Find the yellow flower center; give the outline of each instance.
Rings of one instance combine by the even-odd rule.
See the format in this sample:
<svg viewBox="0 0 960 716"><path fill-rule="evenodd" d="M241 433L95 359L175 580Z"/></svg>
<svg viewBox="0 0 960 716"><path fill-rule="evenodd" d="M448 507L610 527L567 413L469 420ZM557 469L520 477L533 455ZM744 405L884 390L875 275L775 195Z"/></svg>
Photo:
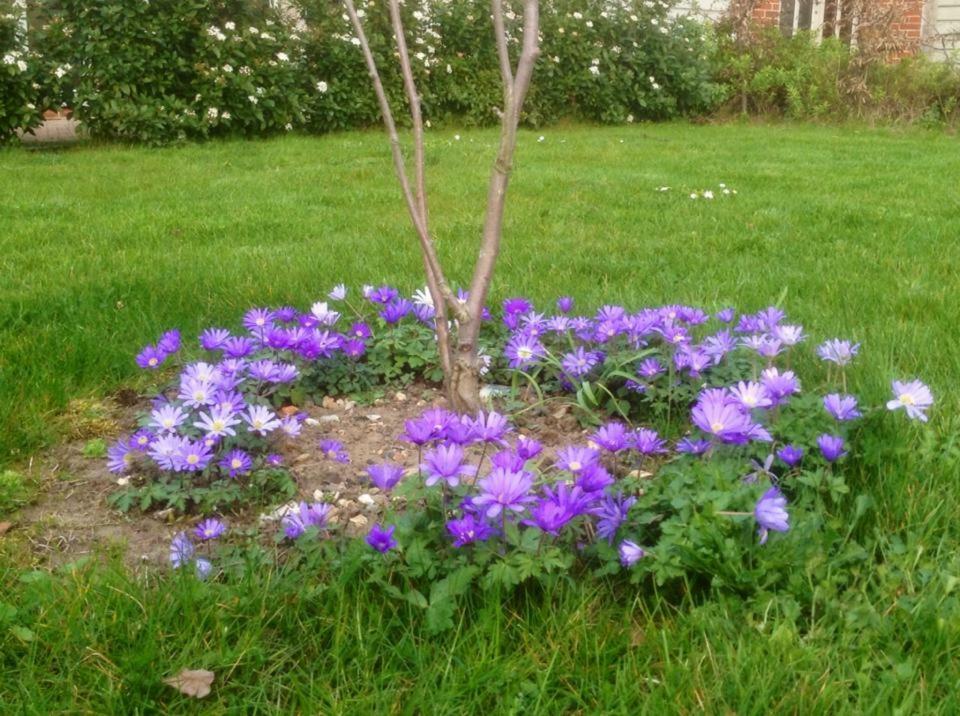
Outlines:
<svg viewBox="0 0 960 716"><path fill-rule="evenodd" d="M231 462L231 468L235 469L239 469L242 465L242 463L240 459L234 458Z"/></svg>
<svg viewBox="0 0 960 716"><path fill-rule="evenodd" d="M194 465L198 463L199 461L199 456L195 454L190 454L192 455L188 455L186 460L188 464Z"/></svg>
<svg viewBox="0 0 960 716"><path fill-rule="evenodd" d="M899 396L900 402L905 405L910 406L915 405L915 399L911 393L904 393Z"/></svg>
<svg viewBox="0 0 960 716"><path fill-rule="evenodd" d="M531 358L533 354L532 350L528 347L522 347L518 349L518 356L523 359L527 359Z"/></svg>
<svg viewBox="0 0 960 716"><path fill-rule="evenodd" d="M723 430L724 424L718 421L711 424L711 432L718 433Z"/></svg>
<svg viewBox="0 0 960 716"><path fill-rule="evenodd" d="M152 357L148 360L148 365L153 366L157 365L158 364L158 360L156 358Z"/></svg>
<svg viewBox="0 0 960 716"><path fill-rule="evenodd" d="M569 464L570 469L573 473L582 469L582 464L578 461L572 461Z"/></svg>

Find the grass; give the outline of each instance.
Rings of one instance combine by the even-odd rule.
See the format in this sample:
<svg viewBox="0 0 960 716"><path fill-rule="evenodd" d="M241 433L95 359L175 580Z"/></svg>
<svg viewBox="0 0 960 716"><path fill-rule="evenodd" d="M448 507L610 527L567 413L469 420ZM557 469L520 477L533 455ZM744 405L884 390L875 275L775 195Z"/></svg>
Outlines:
<svg viewBox="0 0 960 716"><path fill-rule="evenodd" d="M261 574L235 585L200 585L133 577L115 565L82 567L54 577L22 571L11 547L0 562L0 692L3 711L122 713L190 709L158 681L180 667L207 666L218 673L217 688L204 707L214 712L259 711L503 713L784 712L956 712L957 652L960 635L958 513L960 335L954 326L960 307L960 198L949 188L960 170L955 138L936 133L787 126L565 128L521 135L494 298L523 293L543 302L569 292L586 308L620 300L630 305L671 302L756 309L777 301L817 337L852 337L864 343L850 386L869 403L885 399L891 377L923 377L939 400L928 430L878 435L892 458L865 463L849 482L873 498L874 515L858 533L864 554L843 564L850 577L844 588L819 594L811 609L793 609L776 594L743 600L721 593L702 597L623 593L604 583L585 582L545 595L531 590L502 602L476 597L454 635L428 638L415 615L356 584L304 585ZM73 398L95 396L137 380L132 354L166 328L231 323L251 304L309 303L336 282L418 284L421 267L379 132L155 150L102 147L0 154L0 461L16 463L56 435L54 416ZM434 133L428 146L433 225L451 274L463 281L474 253L494 135L487 131ZM738 190L736 197L692 201L687 194L723 183Z"/></svg>

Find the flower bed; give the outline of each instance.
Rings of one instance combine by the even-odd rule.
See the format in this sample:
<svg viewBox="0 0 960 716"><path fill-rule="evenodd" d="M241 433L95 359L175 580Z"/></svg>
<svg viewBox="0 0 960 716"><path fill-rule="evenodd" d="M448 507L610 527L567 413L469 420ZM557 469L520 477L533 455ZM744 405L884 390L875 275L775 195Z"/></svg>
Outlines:
<svg viewBox="0 0 960 716"><path fill-rule="evenodd" d="M818 364L803 355L809 336L775 307L741 315L729 308L713 313L682 305L634 310L607 305L592 315L576 315L574 300L564 296L548 316L522 297L505 300L499 321L488 317L483 345L489 392L497 396L479 415L457 415L435 405L409 417L399 440L410 448L407 462L384 461L366 466L369 490L386 497L387 509L360 542L338 538L346 526L331 518L332 504L298 500L277 512L282 561L294 565L360 560L386 589L431 609L438 627L448 623L451 605L475 581L488 588L512 587L527 580L556 580L585 569L608 575L626 568L633 580L705 579L739 589L758 589L789 578L789 567L809 553L849 492L842 463L856 456L859 437L888 412L902 410L911 420L924 421L933 396L921 381L893 382L893 398L884 406L863 406L847 389L847 371L860 349L859 344L832 338L817 346ZM110 448L109 469L121 475L122 489L112 499L120 507L161 505L206 515L192 535L178 533L170 550L174 567L192 566L200 577L209 577L237 562L234 543L221 563L197 550L229 534L223 519L232 507L251 501L289 500L297 488L279 455L283 442L299 435L307 415L301 407L330 393L364 395L397 383L439 379L433 353L433 308L423 290L408 298L391 286L365 287L357 304L341 285L309 310L254 308L244 316L242 332L212 327L199 336L204 360L183 363L141 420L140 430ZM582 423L596 426L584 440L545 449L535 433L519 431L509 413L521 421L558 404L574 408ZM184 353L179 334L172 330L137 356L146 370L161 370ZM348 471L351 445L327 438L318 445L326 459ZM791 365L812 366L803 383Z"/></svg>

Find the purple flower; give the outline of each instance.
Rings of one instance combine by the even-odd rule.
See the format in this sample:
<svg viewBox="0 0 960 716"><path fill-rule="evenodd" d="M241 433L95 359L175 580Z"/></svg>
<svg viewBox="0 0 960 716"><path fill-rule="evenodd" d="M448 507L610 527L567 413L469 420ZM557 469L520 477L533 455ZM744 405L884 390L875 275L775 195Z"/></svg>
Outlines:
<svg viewBox="0 0 960 716"><path fill-rule="evenodd" d="M362 322L355 322L351 327L348 333L349 336L358 339L367 339L372 337L372 332L367 324Z"/></svg>
<svg viewBox="0 0 960 716"><path fill-rule="evenodd" d="M229 330L225 329L212 327L205 330L200 334L199 339L201 347L206 350L211 351L220 350L224 344L231 336Z"/></svg>
<svg viewBox="0 0 960 716"><path fill-rule="evenodd" d="M542 344L537 338L524 333L519 334L515 334L506 345L504 352L509 360L509 364L511 368L521 368L529 365L542 358L545 354L545 350Z"/></svg>
<svg viewBox="0 0 960 716"><path fill-rule="evenodd" d="M181 334L179 330L174 329L164 333L159 340L157 344L158 349L167 354L177 353L181 346Z"/></svg>
<svg viewBox="0 0 960 716"><path fill-rule="evenodd" d="M818 445L824 458L831 463L846 455L844 441L842 437L827 434L823 434L816 439Z"/></svg>
<svg viewBox="0 0 960 716"><path fill-rule="evenodd" d="M290 539L296 539L305 533L308 528L314 527L318 530L325 529L331 506L327 504L300 502L296 509L290 511L281 519L285 536Z"/></svg>
<svg viewBox="0 0 960 716"><path fill-rule="evenodd" d="M597 517L597 535L602 538L612 543L616 532L627 518L631 506L636 503L637 497L624 498L621 493L614 496L603 496L597 505L589 511Z"/></svg>
<svg viewBox="0 0 960 716"><path fill-rule="evenodd" d="M604 449L610 452L615 453L627 447L628 443L628 434L624 424L617 422L609 422L597 430L592 437L593 441Z"/></svg>
<svg viewBox="0 0 960 716"><path fill-rule="evenodd" d="M234 478L238 476L247 474L252 470L253 462L249 454L244 451L239 449L235 449L225 454L218 465L227 470L229 477Z"/></svg>
<svg viewBox="0 0 960 716"><path fill-rule="evenodd" d="M188 439L172 433L163 433L151 443L148 454L153 461L163 470L173 470L177 469L177 461L182 449L189 443Z"/></svg>
<svg viewBox="0 0 960 716"><path fill-rule="evenodd" d="M633 448L644 455L661 454L667 452L665 439L661 439L655 430L644 428L639 428L631 436L630 441Z"/></svg>
<svg viewBox="0 0 960 716"><path fill-rule="evenodd" d="M793 371L786 371L782 373L775 367L771 367L764 370L761 375L761 383L773 400L774 405L780 405L791 395L800 391L800 385Z"/></svg>
<svg viewBox="0 0 960 716"><path fill-rule="evenodd" d="M636 370L638 376L649 379L655 377L664 372L665 369L658 359L654 358L647 358L640 363Z"/></svg>
<svg viewBox="0 0 960 716"><path fill-rule="evenodd" d="M179 532L173 539L170 544L169 553L171 564L175 570L190 562L193 557L195 552L195 548L192 542L185 532Z"/></svg>
<svg viewBox="0 0 960 716"><path fill-rule="evenodd" d="M209 559L202 557L198 557L195 561L195 573L197 578L201 580L207 579L213 570L213 566Z"/></svg>
<svg viewBox="0 0 960 716"><path fill-rule="evenodd" d="M908 382L892 381L892 387L894 398L886 404L887 408L892 411L903 407L906 411L909 418L925 422L929 419L925 411L932 406L934 399L931 392L927 386L919 380L915 380Z"/></svg>
<svg viewBox="0 0 960 716"><path fill-rule="evenodd" d="M175 432L177 428L187 420L187 414L178 406L167 404L152 411L150 424L158 429L159 432Z"/></svg>
<svg viewBox="0 0 960 716"><path fill-rule="evenodd" d="M387 491L391 490L404 476L404 468L399 465L391 463L383 463L369 466L366 470L370 476L373 483L382 490Z"/></svg>
<svg viewBox="0 0 960 716"><path fill-rule="evenodd" d="M199 408L210 405L214 402L215 388L212 382L207 381L196 378L187 378L182 382L178 397L188 407Z"/></svg>
<svg viewBox="0 0 960 716"><path fill-rule="evenodd" d="M857 399L853 396L833 393L825 396L823 400L823 404L826 411L838 421L848 421L862 416L857 405Z"/></svg>
<svg viewBox="0 0 960 716"><path fill-rule="evenodd" d="M265 308L253 308L244 315L243 320L244 327L258 335L264 334L268 328L272 327L274 316L273 312Z"/></svg>
<svg viewBox="0 0 960 716"><path fill-rule="evenodd" d="M646 555L645 550L634 542L627 540L623 540L620 544L618 549L622 566L626 567L630 567Z"/></svg>
<svg viewBox="0 0 960 716"><path fill-rule="evenodd" d="M192 424L202 431L207 436L225 437L226 436L235 436L236 432L232 427L241 423L236 417L232 409L226 409L215 405L207 412L203 412L198 415L199 419Z"/></svg>
<svg viewBox="0 0 960 716"><path fill-rule="evenodd" d="M387 304L399 297L399 292L394 288L388 285L384 285L377 288L372 288L364 295L369 301L383 305Z"/></svg>
<svg viewBox="0 0 960 716"><path fill-rule="evenodd" d="M225 355L231 358L242 358L251 354L255 349L255 344L249 339L245 337L231 337L224 341L222 348Z"/></svg>
<svg viewBox="0 0 960 716"><path fill-rule="evenodd" d="M540 442L532 438L523 435L519 435L517 441L515 449L518 456L524 460L531 460L541 453L543 446Z"/></svg>
<svg viewBox="0 0 960 716"><path fill-rule="evenodd" d="M464 422L470 426L478 441L490 443L505 444L503 437L510 429L507 419L502 415L494 411L485 413L481 410L476 418L464 418Z"/></svg>
<svg viewBox="0 0 960 716"><path fill-rule="evenodd" d="M204 441L191 441L187 440L181 447L179 454L174 456L173 464L175 469L179 471L196 472L201 471L206 468L213 458L213 454L208 444Z"/></svg>
<svg viewBox="0 0 960 716"><path fill-rule="evenodd" d="M388 303L379 314L380 316L387 324L392 325L397 323L412 312L413 306L409 300L401 298L397 298Z"/></svg>
<svg viewBox="0 0 960 716"><path fill-rule="evenodd" d="M145 428L143 428L134 433L129 440L130 447L141 452L146 452L155 438L155 434L151 431Z"/></svg>
<svg viewBox="0 0 960 716"><path fill-rule="evenodd" d="M798 464L804 455L804 451L802 447L796 446L791 444L787 444L777 452L777 457L788 466L792 468Z"/></svg>
<svg viewBox="0 0 960 716"><path fill-rule="evenodd" d="M574 306L574 298L567 296L559 297L556 302L557 309L562 313L567 314L573 310Z"/></svg>
<svg viewBox="0 0 960 716"><path fill-rule="evenodd" d="M463 450L458 444L446 445L441 444L426 453L424 463L420 468L426 470L427 476L425 480L425 486L431 487L442 480L452 487L456 487L459 483L461 477L476 475L476 467L463 464L464 454Z"/></svg>
<svg viewBox="0 0 960 716"><path fill-rule="evenodd" d="M735 315L735 309L727 307L719 311L715 314L717 319L724 323L730 323L734 319Z"/></svg>
<svg viewBox="0 0 960 716"><path fill-rule="evenodd" d="M677 452L685 454L699 455L703 455L710 449L711 445L710 441L702 439L693 439L690 437L685 437L678 441L676 448Z"/></svg>
<svg viewBox="0 0 960 716"><path fill-rule="evenodd" d="M343 344L342 349L345 355L353 359L361 358L366 351L366 345L362 340L356 339L348 339Z"/></svg>
<svg viewBox="0 0 960 716"><path fill-rule="evenodd" d="M803 332L802 326L798 325L778 325L773 328L773 336L785 346L793 346L805 340L806 336Z"/></svg>
<svg viewBox="0 0 960 716"><path fill-rule="evenodd" d="M508 316L518 317L529 312L533 309L533 304L525 298L522 297L506 298L502 304L505 324ZM515 325L512 326L508 325L511 329L515 328Z"/></svg>
<svg viewBox="0 0 960 716"><path fill-rule="evenodd" d="M386 528L382 527L378 524L374 524L366 538L366 542L374 549L381 553L385 553L397 547L398 543L393 536L395 529L394 525L387 526Z"/></svg>
<svg viewBox="0 0 960 716"><path fill-rule="evenodd" d="M344 284L342 283L337 285L328 293L328 297L332 300L344 300L347 294L347 290Z"/></svg>
<svg viewBox="0 0 960 716"><path fill-rule="evenodd" d="M587 374L598 364L599 360L598 353L587 351L581 346L572 352L565 354L562 359L561 364L564 371L570 376L574 378L579 378Z"/></svg>
<svg viewBox="0 0 960 716"><path fill-rule="evenodd" d="M848 365L858 353L860 345L859 343L853 344L849 341L836 339L832 339L826 341L817 348L817 354L822 360L832 362L842 367Z"/></svg>
<svg viewBox="0 0 960 716"><path fill-rule="evenodd" d="M194 533L199 540L206 541L216 539L222 536L226 532L227 528L223 522L215 518L209 518L197 524Z"/></svg>
<svg viewBox="0 0 960 716"><path fill-rule="evenodd" d="M280 423L280 430L283 435L289 438L295 438L299 436L302 430L302 418L297 415L292 415L281 418Z"/></svg>
<svg viewBox="0 0 960 716"><path fill-rule="evenodd" d="M575 475L587 468L596 465L599 461L599 452L589 447L571 445L563 448L557 451L555 466L560 470L567 471Z"/></svg>
<svg viewBox="0 0 960 716"><path fill-rule="evenodd" d="M147 345L136 357L136 362L138 366L144 369L158 369L167 357L165 352L153 345Z"/></svg>
<svg viewBox="0 0 960 716"><path fill-rule="evenodd" d="M120 474L125 473L131 468L137 453L131 444L130 439L122 439L109 448L107 452L108 463L107 461L108 470L114 473Z"/></svg>
<svg viewBox="0 0 960 716"><path fill-rule="evenodd" d="M400 439L415 445L421 446L439 438L432 426L422 419L405 420L405 431L400 435Z"/></svg>
<svg viewBox="0 0 960 716"><path fill-rule="evenodd" d="M505 510L521 512L525 509L524 505L536 499L528 494L533 482L532 475L524 470L516 472L500 468L496 468L476 483L481 493L472 500L479 507L486 507L486 516L492 519Z"/></svg>
<svg viewBox="0 0 960 716"><path fill-rule="evenodd" d="M266 464L272 467L278 467L283 465L284 460L282 456L278 454L268 454L265 459Z"/></svg>
<svg viewBox="0 0 960 716"><path fill-rule="evenodd" d="M737 345L737 341L729 330L722 330L713 335L707 337L703 342L703 352L710 357L715 365L719 363L726 355L736 349Z"/></svg>
<svg viewBox="0 0 960 716"><path fill-rule="evenodd" d="M586 493L597 493L614 484L615 480L601 464L596 463L585 466L582 470L575 474L575 484Z"/></svg>
<svg viewBox="0 0 960 716"><path fill-rule="evenodd" d="M489 539L496 531L484 521L478 519L475 515L467 513L460 519L449 520L446 524L446 529L454 539L453 546L460 547L475 542L480 542Z"/></svg>
<svg viewBox="0 0 960 716"><path fill-rule="evenodd" d="M765 492L755 505L754 516L758 525L758 531L761 546L767 541L769 530L784 532L789 530L789 515L786 510L787 500L775 485Z"/></svg>
<svg viewBox="0 0 960 716"><path fill-rule="evenodd" d="M493 466L499 468L512 471L520 471L524 469L526 460L513 450L506 449L498 452L490 456L490 461Z"/></svg>
<svg viewBox="0 0 960 716"><path fill-rule="evenodd" d="M691 413L691 418L694 424L704 432L714 436L723 442L735 444L743 444L749 441L754 425L750 419L725 391L718 389L708 389L702 393L698 402L694 407Z"/></svg>
<svg viewBox="0 0 960 716"><path fill-rule="evenodd" d="M344 464L350 463L350 458L348 453L343 444L338 440L325 439L320 442L319 447L324 456L339 463Z"/></svg>
<svg viewBox="0 0 960 716"><path fill-rule="evenodd" d="M297 319L298 313L297 309L291 306L284 306L276 309L275 314L276 319L280 321L289 323L294 321Z"/></svg>
<svg viewBox="0 0 960 716"><path fill-rule="evenodd" d="M544 488L545 497L539 500L530 511L530 519L524 520L523 524L536 527L542 531L557 537L560 530L574 518L586 510L586 502L582 491L578 486L571 487L565 483L559 483L554 491L548 487Z"/></svg>

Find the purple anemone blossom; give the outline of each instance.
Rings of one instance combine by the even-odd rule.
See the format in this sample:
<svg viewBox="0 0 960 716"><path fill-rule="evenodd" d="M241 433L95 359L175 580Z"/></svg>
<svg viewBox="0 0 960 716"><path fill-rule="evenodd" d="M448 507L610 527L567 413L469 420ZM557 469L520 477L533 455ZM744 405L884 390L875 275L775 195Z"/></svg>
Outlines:
<svg viewBox="0 0 960 716"><path fill-rule="evenodd" d="M800 385L793 371L785 371L782 373L775 367L771 367L764 370L761 375L761 383L772 399L774 406L784 403L790 395L800 392Z"/></svg>
<svg viewBox="0 0 960 716"><path fill-rule="evenodd" d="M204 470L213 458L213 454L211 450L211 446L202 440L194 441L187 440L181 447L179 454L174 457L174 468L179 471L194 472L198 472Z"/></svg>
<svg viewBox="0 0 960 716"><path fill-rule="evenodd" d="M845 443L843 437L827 434L822 434L817 438L817 443L823 456L828 462L832 463L843 457L847 454L845 450Z"/></svg>
<svg viewBox="0 0 960 716"><path fill-rule="evenodd" d="M592 448L573 445L569 445L557 451L555 465L560 470L567 471L575 475L587 468L596 465L599 461L599 452Z"/></svg>
<svg viewBox="0 0 960 716"><path fill-rule="evenodd" d="M715 437L725 443L738 444L744 444L750 440L754 425L749 416L743 412L739 405L731 400L730 396L722 389L705 390L691 412L691 418L694 424L704 432Z"/></svg>
<svg viewBox="0 0 960 716"><path fill-rule="evenodd" d="M399 297L399 293L397 289L387 285L384 285L376 288L371 287L369 291L364 292L365 298L374 303L385 305Z"/></svg>
<svg viewBox="0 0 960 716"><path fill-rule="evenodd" d="M637 376L649 379L653 378L664 372L665 369L658 359L654 358L647 358L640 363L636 370Z"/></svg>
<svg viewBox="0 0 960 716"><path fill-rule="evenodd" d="M480 411L476 418L464 418L464 422L469 425L478 441L489 443L506 444L504 437L510 430L509 423L506 417L494 411L486 413Z"/></svg>
<svg viewBox="0 0 960 716"><path fill-rule="evenodd" d="M565 354L562 359L561 364L564 371L570 376L574 378L579 378L589 373L599 362L599 358L596 352L587 351L581 346L572 352Z"/></svg>
<svg viewBox="0 0 960 716"><path fill-rule="evenodd" d="M548 487L544 488L545 496L537 501L530 511L530 519L522 521L526 525L536 527L546 533L557 536L562 528L578 515L583 514L586 510L587 502L584 498L584 494L578 486L571 487L565 483L559 483L554 490Z"/></svg>
<svg viewBox="0 0 960 716"><path fill-rule="evenodd" d="M253 308L245 314L242 321L245 328L254 333L260 335L265 333L267 329L272 327L274 317L274 313L268 309L264 308Z"/></svg>
<svg viewBox="0 0 960 716"><path fill-rule="evenodd" d="M620 544L618 550L622 566L626 567L630 567L646 555L645 550L634 542L627 540L623 540Z"/></svg>
<svg viewBox="0 0 960 716"><path fill-rule="evenodd" d="M389 325L395 324L410 314L413 310L413 305L408 299L398 298L385 305L383 310L379 313L380 317Z"/></svg>
<svg viewBox="0 0 960 716"><path fill-rule="evenodd" d="M374 549L383 554L397 547L398 543L393 536L395 529L395 525L391 525L384 527L376 523L371 529L366 538L366 542Z"/></svg>
<svg viewBox="0 0 960 716"><path fill-rule="evenodd" d="M238 449L234 449L223 456L219 464L223 468L227 470L229 477L234 478L238 476L247 474L253 469L253 461L249 454L242 450Z"/></svg>
<svg viewBox="0 0 960 716"><path fill-rule="evenodd" d="M179 457L182 450L189 442L189 438L184 438L173 433L163 433L152 442L148 451L149 456L162 470L176 470Z"/></svg>
<svg viewBox="0 0 960 716"><path fill-rule="evenodd" d="M797 344L805 340L806 336L801 325L794 325L784 324L775 326L772 331L774 336L778 340L784 345L789 347Z"/></svg>
<svg viewBox="0 0 960 716"><path fill-rule="evenodd" d="M761 545L766 543L769 530L784 532L789 531L789 515L786 509L787 501L777 486L773 486L764 493L755 505L754 516L758 525L758 533Z"/></svg>
<svg viewBox="0 0 960 716"><path fill-rule="evenodd" d="M273 453L266 456L265 461L268 466L275 467L279 467L283 465L284 461L282 456L278 454Z"/></svg>
<svg viewBox="0 0 960 716"><path fill-rule="evenodd" d="M282 524L285 536L290 539L296 539L305 533L308 528L314 527L319 531L325 529L331 508L329 504L300 502L296 509L289 511L282 519Z"/></svg>
<svg viewBox="0 0 960 716"><path fill-rule="evenodd" d="M513 335L503 351L509 360L509 367L514 368L523 368L541 359L545 354L545 350L538 338L522 333Z"/></svg>
<svg viewBox="0 0 960 716"><path fill-rule="evenodd" d="M612 453L618 452L628 446L629 436L626 428L622 423L614 421L601 426L592 436L592 440L602 448Z"/></svg>
<svg viewBox="0 0 960 716"><path fill-rule="evenodd" d="M320 442L319 446L322 453L325 457L341 464L350 464L350 455L340 441L329 439L325 439Z"/></svg>
<svg viewBox="0 0 960 716"><path fill-rule="evenodd" d="M853 344L848 340L831 339L818 346L817 350L817 354L822 360L832 362L842 367L848 365L858 353L860 347L859 343Z"/></svg>
<svg viewBox="0 0 960 716"><path fill-rule="evenodd" d="M209 518L200 522L195 528L194 533L199 540L206 541L216 539L226 533L227 529L226 524L215 518Z"/></svg>
<svg viewBox="0 0 960 716"><path fill-rule="evenodd" d="M529 492L533 483L533 476L525 471L512 471L499 468L495 468L488 475L477 482L480 494L473 498L473 503L480 508L486 508L486 514L487 518L493 518L508 510L515 512L521 512L525 509L525 505L535 499Z"/></svg>
<svg viewBox="0 0 960 716"><path fill-rule="evenodd" d="M109 448L107 452L107 466L109 471L118 474L122 474L129 471L137 454L137 450L131 445L130 439L122 439Z"/></svg>
<svg viewBox="0 0 960 716"><path fill-rule="evenodd" d="M573 310L574 306L574 299L569 296L563 296L558 298L556 302L557 309L562 313L567 314Z"/></svg>
<svg viewBox="0 0 960 716"><path fill-rule="evenodd" d="M222 328L211 327L205 330L200 334L199 339L200 344L203 349L209 351L213 351L222 349L225 343L231 336L230 331Z"/></svg>
<svg viewBox="0 0 960 716"><path fill-rule="evenodd" d="M842 395L834 393L826 395L823 399L823 405L827 412L838 421L848 421L862 416L857 404L857 398L851 395Z"/></svg>
<svg viewBox="0 0 960 716"><path fill-rule="evenodd" d="M746 382L740 381L735 387L731 388L730 394L744 409L749 410L757 408L767 408L772 406L773 402L766 388L761 384L751 381Z"/></svg>
<svg viewBox="0 0 960 716"><path fill-rule="evenodd" d="M631 506L636 503L637 497L631 497L624 498L621 493L614 496L603 496L595 507L590 509L590 513L597 517L597 535L611 543L613 542L616 532L627 518Z"/></svg>
<svg viewBox="0 0 960 716"><path fill-rule="evenodd" d="M273 411L268 407L260 405L249 406L248 411L241 416L249 427L249 431L263 436L279 427L281 422Z"/></svg>
<svg viewBox="0 0 960 716"><path fill-rule="evenodd" d="M717 319L724 323L728 323L732 322L735 316L735 309L730 307L719 310L715 315Z"/></svg>
<svg viewBox="0 0 960 716"><path fill-rule="evenodd" d="M894 398L885 405L891 411L901 408L905 409L909 418L925 422L929 419L925 411L932 406L934 399L929 387L919 380L915 380L908 382L892 381L892 387Z"/></svg>
<svg viewBox="0 0 960 716"><path fill-rule="evenodd" d="M462 518L450 520L446 524L446 529L453 539L453 545L458 548L471 543L485 541L495 534L495 530L489 525L472 514L467 513Z"/></svg>
<svg viewBox="0 0 960 716"><path fill-rule="evenodd" d="M802 460L804 453L803 448L792 444L787 444L777 452L777 457L789 467L793 468Z"/></svg>
<svg viewBox="0 0 960 716"><path fill-rule="evenodd" d="M395 487L404 476L404 467L393 463L382 463L369 466L367 471L374 485L384 491L388 491Z"/></svg>
<svg viewBox="0 0 960 716"><path fill-rule="evenodd" d="M176 353L181 348L181 334L179 330L174 329L164 333L158 341L157 346L160 350L169 355L169 354Z"/></svg>
<svg viewBox="0 0 960 716"><path fill-rule="evenodd" d="M709 440L701 439L694 439L688 436L678 441L676 448L677 453L696 455L704 455L709 451L712 445Z"/></svg>
<svg viewBox="0 0 960 716"><path fill-rule="evenodd" d="M328 293L328 297L332 300L344 300L347 295L347 289L343 283L337 285Z"/></svg>
<svg viewBox="0 0 960 716"><path fill-rule="evenodd" d="M199 408L211 405L214 401L214 397L216 389L212 382L207 381L194 378L188 378L182 382L178 398L184 401L185 406L195 408Z"/></svg>
<svg viewBox="0 0 960 716"><path fill-rule="evenodd" d="M513 450L507 449L498 452L490 456L490 462L495 467L501 468L512 471L520 471L524 469L526 460Z"/></svg>
<svg viewBox="0 0 960 716"><path fill-rule="evenodd" d="M167 355L163 350L156 346L152 345L147 345L136 357L136 362L139 367L145 369L158 369L166 359Z"/></svg>
<svg viewBox="0 0 960 716"><path fill-rule="evenodd" d="M604 490L615 483L615 479L599 462L585 466L582 470L575 474L575 485L585 492L594 495Z"/></svg>
<svg viewBox="0 0 960 716"><path fill-rule="evenodd" d="M464 453L463 448L456 444L448 445L441 444L426 453L424 457L424 463L420 468L426 472L425 486L431 487L442 480L451 487L456 487L459 483L461 477L468 477L476 474L476 467L464 463Z"/></svg>
<svg viewBox="0 0 960 716"><path fill-rule="evenodd" d="M661 454L667 452L666 441L660 437L656 430L645 428L638 428L631 436L630 442L632 447L640 453L644 455Z"/></svg>
<svg viewBox="0 0 960 716"><path fill-rule="evenodd" d="M542 452L543 446L540 442L532 438L523 435L519 435L515 447L516 454L525 461L533 459Z"/></svg>
<svg viewBox="0 0 960 716"><path fill-rule="evenodd" d="M236 432L233 427L241 423L232 410L223 408L215 404L209 411L200 413L198 417L199 419L193 423L194 427L198 428L207 436L225 437L226 436L235 436Z"/></svg>
<svg viewBox="0 0 960 716"><path fill-rule="evenodd" d="M149 448L156 436L150 429L142 428L133 434L130 438L129 443L130 447L141 452L146 452Z"/></svg>
<svg viewBox="0 0 960 716"><path fill-rule="evenodd" d="M439 438L431 425L422 419L410 419L405 421L405 431L400 435L400 439L418 446L424 445Z"/></svg>

